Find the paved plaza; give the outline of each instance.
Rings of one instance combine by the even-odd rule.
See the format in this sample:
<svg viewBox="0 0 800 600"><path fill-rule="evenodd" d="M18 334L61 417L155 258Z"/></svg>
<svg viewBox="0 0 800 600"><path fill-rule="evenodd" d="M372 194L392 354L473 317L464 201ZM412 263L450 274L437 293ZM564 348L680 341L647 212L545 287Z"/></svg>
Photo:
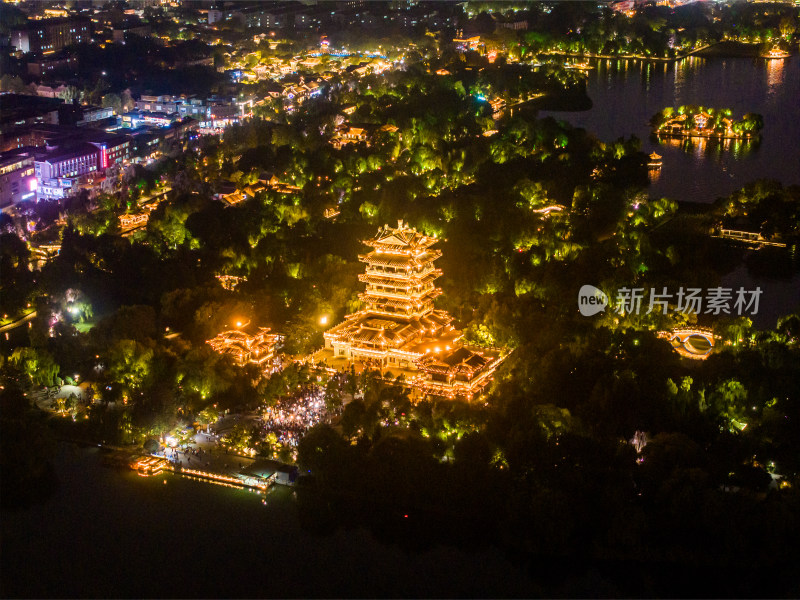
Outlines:
<svg viewBox="0 0 800 600"><path fill-rule="evenodd" d="M198 470L228 475L236 475L251 465L255 459L234 452L223 447L220 442L221 437L236 425L240 423L250 426L257 425L257 417L253 415L233 415L222 418L210 428L210 433L198 432L191 438L191 442L183 448L166 448L157 454L165 457L175 464L179 464L183 468Z"/></svg>

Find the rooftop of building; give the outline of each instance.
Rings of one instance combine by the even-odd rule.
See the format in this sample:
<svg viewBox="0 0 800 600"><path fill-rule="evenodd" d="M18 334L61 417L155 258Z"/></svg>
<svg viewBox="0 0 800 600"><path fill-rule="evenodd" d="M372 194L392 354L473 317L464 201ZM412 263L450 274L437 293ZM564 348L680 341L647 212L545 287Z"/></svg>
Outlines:
<svg viewBox="0 0 800 600"><path fill-rule="evenodd" d="M87 142L80 142L63 148L57 148L41 150L36 153L37 162L46 162L51 164L65 161L70 159L97 153L99 150L96 146Z"/></svg>
<svg viewBox="0 0 800 600"><path fill-rule="evenodd" d="M110 148L116 147L130 141L130 136L90 128L48 124L38 124L17 129L5 136L25 137L32 136L33 142L42 145L17 149L17 151L28 151L34 154L37 161L56 162L98 151L98 145L104 145Z"/></svg>
<svg viewBox="0 0 800 600"><path fill-rule="evenodd" d="M43 139L45 144L53 146L64 145L69 143L85 141L97 143L120 143L126 141L127 135L97 129L67 125L41 123L25 126L17 129L12 132L15 136L37 135Z"/></svg>
<svg viewBox="0 0 800 600"><path fill-rule="evenodd" d="M441 373L460 373L471 374L481 370L502 355L497 351L461 346L450 352L427 354L418 361L418 365L427 371Z"/></svg>
<svg viewBox="0 0 800 600"><path fill-rule="evenodd" d="M219 334L215 339L219 339L226 338L230 340L247 340L266 339L277 336L278 334L271 333L271 328L256 325L249 321L245 323L237 323L234 327Z"/></svg>
<svg viewBox="0 0 800 600"><path fill-rule="evenodd" d="M0 153L0 167L4 167L28 158L33 158L36 147L27 146L26 147L18 148L10 150Z"/></svg>
<svg viewBox="0 0 800 600"><path fill-rule="evenodd" d="M76 60L78 59L65 50L63 49L57 52L49 54L39 53L29 53L26 57L27 63L34 63L51 62L63 60Z"/></svg>
<svg viewBox="0 0 800 600"><path fill-rule="evenodd" d="M19 27L14 28L12 31L29 31L44 27L63 25L74 23L83 23L88 25L91 24L91 20L87 17L75 15L76 16L58 17L43 19L38 19L30 20L25 24Z"/></svg>
<svg viewBox="0 0 800 600"><path fill-rule="evenodd" d="M449 345L454 344L462 335L460 331L453 329L450 325L452 317L444 311L435 310L419 318L404 318L400 315L393 317L364 310L347 316L344 321L326 332L327 337L335 338L339 341L359 345L367 344L385 349L400 350L418 356L444 349ZM438 332L434 337L430 332Z"/></svg>
<svg viewBox="0 0 800 600"><path fill-rule="evenodd" d="M50 112L57 111L59 106L64 103L61 99L10 93L0 94L0 124L10 124L35 116Z"/></svg>
<svg viewBox="0 0 800 600"><path fill-rule="evenodd" d="M383 251L393 251L404 252L411 249L426 248L434 244L438 241L436 237L428 236L410 227L401 220L396 228L385 225L380 229L375 237L363 242L367 245L372 246Z"/></svg>

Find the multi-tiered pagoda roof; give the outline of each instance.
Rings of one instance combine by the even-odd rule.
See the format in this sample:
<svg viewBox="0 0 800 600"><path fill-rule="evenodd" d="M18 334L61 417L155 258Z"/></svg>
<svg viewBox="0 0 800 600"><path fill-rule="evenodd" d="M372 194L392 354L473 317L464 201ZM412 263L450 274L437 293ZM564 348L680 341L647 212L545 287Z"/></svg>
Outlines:
<svg viewBox="0 0 800 600"><path fill-rule="evenodd" d="M366 284L366 291L358 296L365 302L372 313L405 319L421 319L433 311L433 301L442 291L433 283L442 274L440 269L434 267L433 262L441 256L441 251L429 249L437 240L405 226L401 222L398 228L383 227L376 237L364 242L374 249L367 254L359 256L360 261L367 263L366 272L358 278Z"/></svg>
<svg viewBox="0 0 800 600"><path fill-rule="evenodd" d="M407 226L401 221L396 228L383 226L375 237L364 242L373 249L358 258L367 265L359 280L366 284L366 289L358 297L367 305L363 310L346 316L344 321L324 334L327 350L333 352L333 358L359 361L385 368L407 369L419 372L417 379L422 389L447 396L470 395L485 384L506 353L495 351L471 350L461 343L462 333L452 326L453 318L445 311L434 309L434 300L442 292L433 282L443 274L433 263L442 253L432 247L438 240Z"/></svg>
<svg viewBox="0 0 800 600"><path fill-rule="evenodd" d="M409 363L425 353L426 346L443 340L445 345L454 344L460 335L451 326L452 318L446 312L434 309L433 301L442 291L433 284L442 272L432 264L442 253L429 247L438 241L434 237L426 236L400 222L397 228L382 227L374 238L364 241L374 250L358 258L367 264L365 272L358 278L366 284L366 290L358 296L367 305L364 310L347 316L344 322L325 333L326 342L340 350L345 349L348 355L398 363Z"/></svg>

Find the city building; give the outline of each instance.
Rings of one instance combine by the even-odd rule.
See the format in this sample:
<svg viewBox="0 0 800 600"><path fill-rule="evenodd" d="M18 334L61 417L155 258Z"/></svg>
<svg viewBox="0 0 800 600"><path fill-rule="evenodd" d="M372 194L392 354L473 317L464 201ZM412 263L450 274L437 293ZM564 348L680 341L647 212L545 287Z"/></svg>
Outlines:
<svg viewBox="0 0 800 600"><path fill-rule="evenodd" d="M210 8L207 13L207 21L208 25L212 25L225 19L225 14L222 10L215 8Z"/></svg>
<svg viewBox="0 0 800 600"><path fill-rule="evenodd" d="M209 107L207 119L205 126L211 129L223 129L228 126L239 121L241 114L240 108L235 105L214 105Z"/></svg>
<svg viewBox="0 0 800 600"><path fill-rule="evenodd" d="M468 50L473 51L478 51L486 45L481 40L480 35L467 38L455 38L452 40L457 50L463 52Z"/></svg>
<svg viewBox="0 0 800 600"><path fill-rule="evenodd" d="M456 26L457 22L456 17L452 10L452 6L442 3L424 2L403 10L394 11L383 16L385 20L389 20L398 26L405 28L413 28L419 26L424 26L432 30L439 30L446 27Z"/></svg>
<svg viewBox="0 0 800 600"><path fill-rule="evenodd" d="M113 108L109 107L88 106L79 104L75 101L72 103L64 103L59 108L59 125L66 125L103 127L116 124L116 116Z"/></svg>
<svg viewBox="0 0 800 600"><path fill-rule="evenodd" d="M167 112L150 112L138 110L135 110L125 113L121 116L122 126L126 128L136 129L143 126L163 127L167 127L179 121L180 117L177 112L165 113Z"/></svg>
<svg viewBox="0 0 800 600"><path fill-rule="evenodd" d="M56 52L70 45L90 42L92 28L90 19L80 17L68 17L39 20L30 20L26 26L11 31L11 44L19 51L26 52L34 52L47 54Z"/></svg>
<svg viewBox="0 0 800 600"><path fill-rule="evenodd" d="M17 149L0 154L0 207L4 207L27 200L36 200L37 181L35 176L34 157L30 149Z"/></svg>
<svg viewBox="0 0 800 600"><path fill-rule="evenodd" d="M77 183L86 176L95 174L98 170L98 147L88 143L82 143L63 149L56 149L40 154L35 161L35 170L38 188L38 200L59 200L74 194L77 190Z"/></svg>
<svg viewBox="0 0 800 600"><path fill-rule="evenodd" d="M212 25L219 22L230 21L236 22L248 28L271 29L279 29L294 23L295 13L307 11L307 7L298 2L272 2L242 7L233 6L228 9L208 9L208 24Z"/></svg>
<svg viewBox="0 0 800 600"><path fill-rule="evenodd" d="M160 155L163 142L168 143L180 139L185 135L189 134L199 129L199 122L193 118L187 117L179 121L175 121L167 127L143 125L124 131L131 139L131 155L139 158L155 159Z"/></svg>
<svg viewBox="0 0 800 600"><path fill-rule="evenodd" d="M38 77L46 76L58 71L74 70L77 66L77 58L70 56L43 56L30 59L27 64L27 72Z"/></svg>
<svg viewBox="0 0 800 600"><path fill-rule="evenodd" d="M143 212L121 214L118 218L120 229L124 232L129 232L146 226L149 219L150 213L149 211L141 211Z"/></svg>
<svg viewBox="0 0 800 600"><path fill-rule="evenodd" d="M168 126L187 117L197 120L203 129L219 129L239 121L242 117L250 115L256 102L255 97L241 98L225 98L211 97L204 100L194 97L183 97L164 95L157 96L143 95L135 104L135 110L129 112L122 115L122 123L124 127L135 128L143 125Z"/></svg>
<svg viewBox="0 0 800 600"><path fill-rule="evenodd" d="M5 135L18 128L38 124L58 124L58 110L63 101L59 99L17 94L1 94L0 99L0 134ZM7 148L0 148L1 152Z"/></svg>
<svg viewBox="0 0 800 600"><path fill-rule="evenodd" d="M335 135L331 139L331 144L335 147L340 149L348 144L359 143L366 143L368 146L372 144L376 137L382 134L389 134L396 133L400 130L395 126L388 124L380 126L373 124L352 125L347 123L344 123L337 128Z"/></svg>
<svg viewBox="0 0 800 600"><path fill-rule="evenodd" d="M409 384L423 392L448 397L474 398L490 382L492 373L507 355L503 349L470 347L462 343L463 334L452 325L453 318L445 311L434 309L434 300L442 291L433 283L443 273L433 265L442 253L432 247L438 240L434 237L424 235L400 221L395 229L385 225L374 238L363 241L374 250L358 258L368 266L359 279L366 284L366 290L358 296L366 305L365 309L346 316L344 321L324 333L325 349L319 358L359 362L370 367L394 369L408 376Z"/></svg>
<svg viewBox="0 0 800 600"><path fill-rule="evenodd" d="M507 29L515 31L528 30L528 21L524 18L517 18L512 12L512 16L494 16L497 30Z"/></svg>
<svg viewBox="0 0 800 600"><path fill-rule="evenodd" d="M193 98L184 98L167 95L161 95L157 96L149 95L142 95L139 100L135 102L135 109L138 111L152 113L164 113L169 114L183 112L184 116L205 116L206 112L206 108L201 101Z"/></svg>
<svg viewBox="0 0 800 600"><path fill-rule="evenodd" d="M112 31L112 40L115 42L123 42L131 35L143 37L147 36L151 33L151 29L150 25L139 20L135 19L121 22L122 23L114 23Z"/></svg>
<svg viewBox="0 0 800 600"><path fill-rule="evenodd" d="M47 123L40 123L16 128L0 136L0 152L28 147L40 148L44 146L57 146L75 138L77 134L76 128Z"/></svg>
<svg viewBox="0 0 800 600"><path fill-rule="evenodd" d="M39 84L41 85L36 86L36 95L41 97L52 98L60 98L68 90L67 86L62 84L55 87L43 85Z"/></svg>
<svg viewBox="0 0 800 600"><path fill-rule="evenodd" d="M321 27L328 19L330 10L327 5L323 4L315 7L310 7L298 12L294 16L294 26L296 30L311 29L315 29Z"/></svg>
<svg viewBox="0 0 800 600"><path fill-rule="evenodd" d="M130 157L131 143L129 136L110 134L98 130L79 129L83 134L62 141L60 146L49 146L35 155L35 171L37 182L37 200L59 200L73 195L83 186L96 187L106 176L109 170L121 164Z"/></svg>
<svg viewBox="0 0 800 600"><path fill-rule="evenodd" d="M361 143L366 143L369 139L369 135L366 128L348 125L345 125L340 127L335 135L331 140L331 144L335 147L340 149L348 144Z"/></svg>

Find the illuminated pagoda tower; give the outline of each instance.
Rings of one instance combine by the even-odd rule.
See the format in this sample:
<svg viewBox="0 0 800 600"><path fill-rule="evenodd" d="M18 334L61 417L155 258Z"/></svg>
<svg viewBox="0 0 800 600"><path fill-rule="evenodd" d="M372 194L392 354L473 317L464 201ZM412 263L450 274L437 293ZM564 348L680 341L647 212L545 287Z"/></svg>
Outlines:
<svg viewBox="0 0 800 600"><path fill-rule="evenodd" d="M445 311L434 309L434 299L442 293L434 282L443 273L433 265L442 253L432 247L438 239L423 234L399 221L397 228L383 226L375 237L364 242L373 249L358 259L368 265L359 279L366 284L366 290L358 296L366 305L365 309L345 317L345 321L324 333L326 350L333 353L333 359L362 362L368 366L408 371L412 376L411 385L426 392L446 396L474 396L490 379L489 375L505 356L503 351L479 348L469 349L461 343L462 333L452 326L453 318Z"/></svg>

